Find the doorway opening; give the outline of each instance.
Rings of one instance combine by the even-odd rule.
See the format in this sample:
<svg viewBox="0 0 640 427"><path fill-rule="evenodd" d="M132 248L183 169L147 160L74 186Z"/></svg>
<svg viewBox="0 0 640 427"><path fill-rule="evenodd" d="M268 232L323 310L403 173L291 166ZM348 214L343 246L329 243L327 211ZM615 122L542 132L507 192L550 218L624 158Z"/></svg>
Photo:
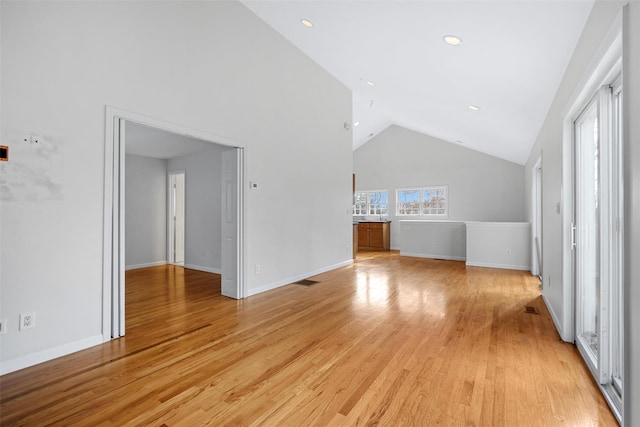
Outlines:
<svg viewBox="0 0 640 427"><path fill-rule="evenodd" d="M566 113L563 126L563 212L562 284L563 306L561 335L564 340L575 344L613 412L620 422L622 413L624 329L622 263L624 238L622 152L622 52L621 21L616 20L607 37L610 46L587 72Z"/></svg>
<svg viewBox="0 0 640 427"><path fill-rule="evenodd" d="M185 171L178 172L169 172L168 179L168 206L169 210L167 223L168 227L168 246L167 250L168 262L175 265L184 266L185 256Z"/></svg>
<svg viewBox="0 0 640 427"><path fill-rule="evenodd" d="M538 276L542 280L543 275L542 250L542 163L542 158L540 157L535 164L532 169L532 237L531 241L532 245L532 252L531 273Z"/></svg>
<svg viewBox="0 0 640 427"><path fill-rule="evenodd" d="M572 226L573 234L572 244L574 261L575 310L575 343L617 417L622 410L623 372L622 250L623 244L622 190L621 111L622 81L618 79L601 87L576 119L574 123L574 147L573 151L574 173L573 185L574 209Z"/></svg>
<svg viewBox="0 0 640 427"><path fill-rule="evenodd" d="M103 289L103 336L105 341L125 335L125 281L124 277L125 265L125 173L126 123L132 123L217 145L222 146L221 158L222 168L219 175L220 189L220 222L218 226L224 230L220 245L220 269L222 280L226 285L222 287L222 294L235 299L245 298L244 271L244 153L243 144L231 139L215 135L107 106L106 110L104 222Z"/></svg>

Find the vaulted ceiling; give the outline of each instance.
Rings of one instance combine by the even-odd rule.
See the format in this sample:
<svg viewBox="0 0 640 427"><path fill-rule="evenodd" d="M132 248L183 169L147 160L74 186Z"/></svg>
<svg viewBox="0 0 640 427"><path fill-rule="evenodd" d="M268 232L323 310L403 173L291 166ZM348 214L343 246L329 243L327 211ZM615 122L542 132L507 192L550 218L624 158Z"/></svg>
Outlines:
<svg viewBox="0 0 640 427"><path fill-rule="evenodd" d="M252 11L350 89L353 94L353 149L365 143L390 125L395 124L457 144L521 164L525 163L549 109L593 4L591 0L508 0L497 1L475 0L466 1L336 0L240 0ZM443 38L452 34L462 41L457 47L446 43Z"/></svg>

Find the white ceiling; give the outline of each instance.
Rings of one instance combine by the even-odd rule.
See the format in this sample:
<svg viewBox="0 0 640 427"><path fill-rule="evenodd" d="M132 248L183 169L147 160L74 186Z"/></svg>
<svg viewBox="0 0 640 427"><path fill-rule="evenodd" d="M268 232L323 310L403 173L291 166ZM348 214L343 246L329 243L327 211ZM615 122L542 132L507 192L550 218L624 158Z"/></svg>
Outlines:
<svg viewBox="0 0 640 427"><path fill-rule="evenodd" d="M593 0L412 1L390 0L375 1L319 0L241 0L246 6L353 91L353 121L361 123L352 129L354 150L390 125L395 124L521 164L525 163L547 113L592 6ZM451 34L461 37L463 43L456 47L443 43L443 36ZM311 20L313 27L308 28L301 24L301 19ZM480 106L480 111L471 111L467 105ZM368 86L367 81L375 82L375 86Z"/></svg>
<svg viewBox="0 0 640 427"><path fill-rule="evenodd" d="M161 159L171 159L198 153L213 149L223 149L224 147L216 144L181 135L135 123L136 122L126 121L125 128L125 136L126 140L125 149L126 153L130 154Z"/></svg>

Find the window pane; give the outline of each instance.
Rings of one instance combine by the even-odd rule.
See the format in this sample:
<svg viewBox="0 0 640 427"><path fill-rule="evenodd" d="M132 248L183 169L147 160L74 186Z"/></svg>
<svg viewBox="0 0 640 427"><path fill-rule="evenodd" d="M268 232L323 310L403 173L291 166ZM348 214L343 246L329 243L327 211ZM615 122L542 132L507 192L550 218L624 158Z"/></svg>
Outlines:
<svg viewBox="0 0 640 427"><path fill-rule="evenodd" d="M369 192L369 215L388 215L388 194L385 190L384 192Z"/></svg>
<svg viewBox="0 0 640 427"><path fill-rule="evenodd" d="M442 187L437 188L428 188L423 190L423 194L422 214L427 215L446 215L446 189Z"/></svg>
<svg viewBox="0 0 640 427"><path fill-rule="evenodd" d="M397 215L418 215L420 212L420 190L398 190L397 195L398 200L397 203Z"/></svg>
<svg viewBox="0 0 640 427"><path fill-rule="evenodd" d="M357 192L355 195L355 201L353 209L353 215L366 215L367 209L368 192Z"/></svg>

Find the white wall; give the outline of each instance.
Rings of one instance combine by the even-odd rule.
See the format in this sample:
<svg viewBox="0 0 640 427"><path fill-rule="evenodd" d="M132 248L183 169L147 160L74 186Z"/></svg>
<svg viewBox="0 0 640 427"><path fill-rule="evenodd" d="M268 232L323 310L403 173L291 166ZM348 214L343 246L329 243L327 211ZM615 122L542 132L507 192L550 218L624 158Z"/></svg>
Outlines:
<svg viewBox="0 0 640 427"><path fill-rule="evenodd" d="M166 263L167 259L166 248L167 226L166 221L167 211L167 160L158 159L127 154L125 161L126 167L125 186L125 263L127 268L138 268Z"/></svg>
<svg viewBox="0 0 640 427"><path fill-rule="evenodd" d="M400 249L400 255L429 258L464 261L467 256L466 227L464 222L450 221L431 221L409 220L401 220L399 223L399 237L397 244Z"/></svg>
<svg viewBox="0 0 640 427"><path fill-rule="evenodd" d="M611 1L595 3L582 35L577 45L553 102L526 164L526 188L527 194L525 198L527 217L527 221L531 221L531 171L538 159L542 156L542 231L543 295L561 335L565 339L573 340L571 326L573 316L570 310L572 296L563 282L563 240L568 242L562 226L563 180L563 122L568 111L572 106L572 100L581 89L585 79L599 60L598 55L603 54L607 46L603 46L603 40L607 39L615 19L621 10L621 3Z"/></svg>
<svg viewBox="0 0 640 427"><path fill-rule="evenodd" d="M625 332L624 343L625 347L624 368L625 372L624 385L624 413L623 420L625 426L635 426L640 425L640 360L640 290L640 219L640 122L638 118L640 114L640 2L631 2L625 9L623 30L624 119L624 126L625 176L624 180L625 192L625 271L625 307Z"/></svg>
<svg viewBox="0 0 640 427"><path fill-rule="evenodd" d="M185 267L206 271L220 273L221 263L221 213L220 209L221 195L221 154L223 148L213 145L211 150L192 155L168 160L168 171L185 171Z"/></svg>
<svg viewBox="0 0 640 427"><path fill-rule="evenodd" d="M400 232L398 220L411 218L395 216L395 189L435 185L448 185L449 195L449 220L460 221L523 221L525 217L524 202L524 170L523 166L472 150L397 126L391 126L354 151L354 170L357 190L374 190L389 189L390 217L392 221L391 244L392 248L398 248Z"/></svg>
<svg viewBox="0 0 640 427"><path fill-rule="evenodd" d="M260 189L246 193L246 280L250 293L285 283L288 279L344 263L351 259L351 182L352 164L351 133L342 126L352 121L350 91L235 0L220 2L139 2L135 1L49 2L1 2L2 108L2 144L16 146L24 134L34 133L46 136L46 153L52 153L48 176L59 178L56 197L26 197L33 188L14 187L16 199L0 205L1 247L0 317L9 319L8 334L0 336L0 357L2 373L98 343L102 338L102 259L105 122L106 105L240 141L245 145L246 180L260 182ZM27 311L36 311L37 328L17 332L18 314ZM28 169L31 161L14 158L10 164ZM261 275L254 274L254 265L261 264Z"/></svg>
<svg viewBox="0 0 640 427"><path fill-rule="evenodd" d="M506 223L490 222L466 222L466 265L519 270L529 270L531 257L531 231L530 224L513 222Z"/></svg>

